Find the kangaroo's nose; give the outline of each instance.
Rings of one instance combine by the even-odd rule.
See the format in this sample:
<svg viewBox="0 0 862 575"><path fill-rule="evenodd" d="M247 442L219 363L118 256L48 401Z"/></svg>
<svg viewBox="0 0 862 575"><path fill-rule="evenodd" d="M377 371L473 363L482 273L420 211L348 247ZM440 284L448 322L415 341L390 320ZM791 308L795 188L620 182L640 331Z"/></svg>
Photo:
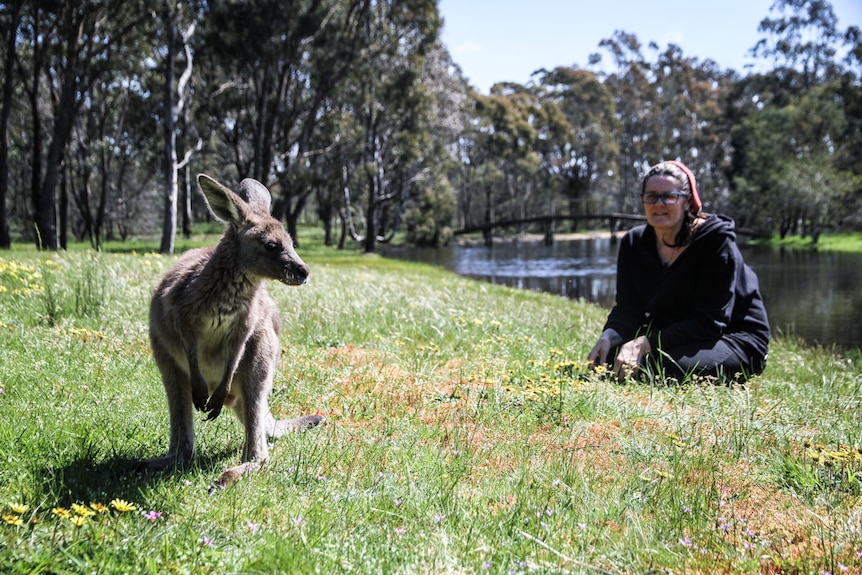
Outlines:
<svg viewBox="0 0 862 575"><path fill-rule="evenodd" d="M307 265L300 260L299 262L290 262L285 268L285 275L283 282L289 285L304 285L308 280L309 270Z"/></svg>

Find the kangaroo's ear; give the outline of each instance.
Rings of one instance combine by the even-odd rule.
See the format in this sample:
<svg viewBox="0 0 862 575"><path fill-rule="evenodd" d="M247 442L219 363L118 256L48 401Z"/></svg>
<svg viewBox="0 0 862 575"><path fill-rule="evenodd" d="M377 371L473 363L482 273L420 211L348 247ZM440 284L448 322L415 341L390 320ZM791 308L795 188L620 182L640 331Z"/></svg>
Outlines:
<svg viewBox="0 0 862 575"><path fill-rule="evenodd" d="M198 184L204 196L211 213L219 220L225 223L237 225L241 224L245 219L245 212L247 208L247 204L235 193L212 178L204 174L198 174Z"/></svg>
<svg viewBox="0 0 862 575"><path fill-rule="evenodd" d="M271 194L267 187L255 179L249 178L245 178L240 183L238 195L246 201L252 208L260 210L267 214L270 214L271 204Z"/></svg>

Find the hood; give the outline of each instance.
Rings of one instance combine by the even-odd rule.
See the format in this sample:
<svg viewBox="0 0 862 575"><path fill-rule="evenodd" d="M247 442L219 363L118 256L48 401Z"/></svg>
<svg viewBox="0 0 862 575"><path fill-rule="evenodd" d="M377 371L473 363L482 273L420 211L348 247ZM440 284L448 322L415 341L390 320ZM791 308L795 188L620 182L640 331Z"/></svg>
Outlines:
<svg viewBox="0 0 862 575"><path fill-rule="evenodd" d="M696 242L706 237L716 235L724 236L733 241L736 241L735 225L735 221L728 216L720 214L708 214L706 220L700 226L692 239L692 243Z"/></svg>

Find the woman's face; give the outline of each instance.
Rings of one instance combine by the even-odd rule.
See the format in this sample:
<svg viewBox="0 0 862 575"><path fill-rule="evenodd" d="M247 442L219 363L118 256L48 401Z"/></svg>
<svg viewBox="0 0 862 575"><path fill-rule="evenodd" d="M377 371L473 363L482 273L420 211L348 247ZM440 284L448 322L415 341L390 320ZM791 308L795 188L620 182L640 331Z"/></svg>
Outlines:
<svg viewBox="0 0 862 575"><path fill-rule="evenodd" d="M647 221L658 233L675 235L681 229L685 212L688 208L690 197L679 197L676 204L666 205L660 200L652 204L643 203ZM644 187L644 194L662 194L680 192L680 183L673 177L666 175L655 175L648 178Z"/></svg>

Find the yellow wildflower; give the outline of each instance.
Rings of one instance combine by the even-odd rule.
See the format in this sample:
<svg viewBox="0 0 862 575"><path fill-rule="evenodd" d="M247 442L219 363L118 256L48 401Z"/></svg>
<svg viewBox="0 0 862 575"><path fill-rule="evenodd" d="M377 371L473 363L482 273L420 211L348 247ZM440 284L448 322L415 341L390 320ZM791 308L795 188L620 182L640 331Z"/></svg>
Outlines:
<svg viewBox="0 0 862 575"><path fill-rule="evenodd" d="M114 498L110 503L111 507L113 507L117 512L123 513L135 510L137 508L134 504L118 498Z"/></svg>
<svg viewBox="0 0 862 575"><path fill-rule="evenodd" d="M95 512L89 508L83 505L75 503L71 505L72 511L76 514L81 517L89 517L96 514Z"/></svg>
<svg viewBox="0 0 862 575"><path fill-rule="evenodd" d="M85 516L70 516L69 519L73 525L77 528L79 528L86 524L88 520Z"/></svg>
<svg viewBox="0 0 862 575"><path fill-rule="evenodd" d="M29 506L25 504L17 503L12 503L8 505L14 514L22 515L29 510Z"/></svg>
<svg viewBox="0 0 862 575"><path fill-rule="evenodd" d="M19 526L23 525L23 522L20 516L13 514L3 514L2 518L8 525Z"/></svg>
<svg viewBox="0 0 862 575"><path fill-rule="evenodd" d="M52 514L60 518L66 518L72 516L69 510L63 507L56 507L51 510Z"/></svg>
<svg viewBox="0 0 862 575"><path fill-rule="evenodd" d="M101 503L94 502L90 502L90 506L95 512L100 513L105 513L109 511L108 507Z"/></svg>

